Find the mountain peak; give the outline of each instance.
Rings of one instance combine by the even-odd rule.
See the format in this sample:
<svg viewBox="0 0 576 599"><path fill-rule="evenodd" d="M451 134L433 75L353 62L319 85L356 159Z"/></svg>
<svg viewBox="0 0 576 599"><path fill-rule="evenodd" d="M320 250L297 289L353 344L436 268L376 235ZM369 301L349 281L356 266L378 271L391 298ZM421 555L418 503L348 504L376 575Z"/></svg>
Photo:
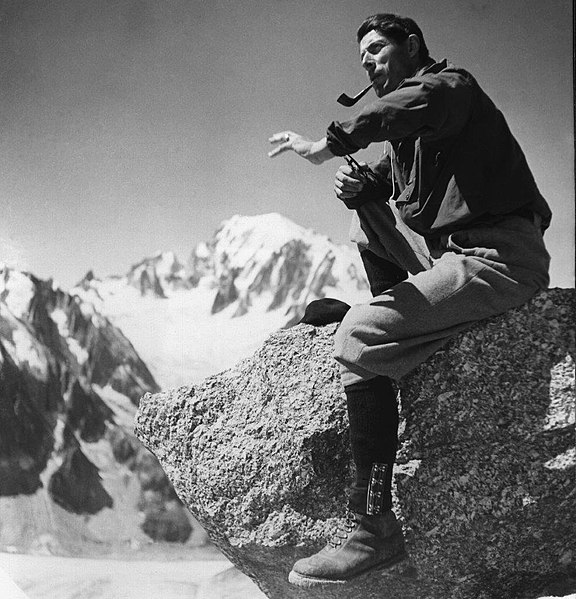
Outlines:
<svg viewBox="0 0 576 599"><path fill-rule="evenodd" d="M127 275L85 282L76 292L83 298L94 302L98 309L111 317L130 337L162 381L178 385L228 367L246 355L272 331L299 322L310 301L329 296L352 304L367 300L370 294L358 252L348 246L335 244L326 236L304 228L277 212L253 216L236 215L222 222L212 238L197 244L184 268L173 252L158 252L132 266ZM175 358L174 348L179 348Z"/></svg>
<svg viewBox="0 0 576 599"><path fill-rule="evenodd" d="M254 216L244 216L236 215L221 224L212 242L208 244L212 251L211 273L218 289L212 309L214 314L235 303L234 316L241 316L257 304L264 302L268 311L282 308L287 316L287 325L297 321L302 315L307 304L312 300L331 295L353 302L358 301L366 292L367 286L358 255L348 247L335 245L328 237L302 227L277 212ZM206 258L199 261L197 252L192 254L190 265L200 262L204 276L209 270Z"/></svg>

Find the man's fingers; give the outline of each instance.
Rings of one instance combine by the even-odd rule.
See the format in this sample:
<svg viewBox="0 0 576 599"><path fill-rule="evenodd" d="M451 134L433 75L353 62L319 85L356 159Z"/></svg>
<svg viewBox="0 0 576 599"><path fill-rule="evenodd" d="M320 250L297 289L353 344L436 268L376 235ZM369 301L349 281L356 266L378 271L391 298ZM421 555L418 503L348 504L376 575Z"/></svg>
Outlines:
<svg viewBox="0 0 576 599"><path fill-rule="evenodd" d="M353 186L341 185L337 183L339 182L335 182L334 187L335 192L338 193L348 193L355 194L359 193L362 189L362 186L357 186L351 187Z"/></svg>
<svg viewBox="0 0 576 599"><path fill-rule="evenodd" d="M336 181L340 181L346 185L357 186L358 189L363 183L363 180L359 176L357 172L348 165L342 165L336 173L335 178Z"/></svg>
<svg viewBox="0 0 576 599"><path fill-rule="evenodd" d="M357 192L351 191L345 191L337 187L334 187L334 191L337 198L341 200L350 199L357 197Z"/></svg>
<svg viewBox="0 0 576 599"><path fill-rule="evenodd" d="M292 149L292 147L291 143L282 143L284 144L278 146L269 152L268 153L268 157L274 157L288 150Z"/></svg>
<svg viewBox="0 0 576 599"><path fill-rule="evenodd" d="M363 183L354 179L350 179L346 181L342 181L335 178L334 185L334 189L339 190L344 192L357 193L361 191L363 187Z"/></svg>
<svg viewBox="0 0 576 599"><path fill-rule="evenodd" d="M293 138L298 137L298 134L291 131L284 131L282 132L276 133L271 136L268 141L271 143L281 143L290 141Z"/></svg>
<svg viewBox="0 0 576 599"><path fill-rule="evenodd" d="M293 149L293 143L299 136L295 133L291 131L285 131L276 133L271 136L268 141L273 144L282 144L279 145L268 153L268 157L274 157L286 151Z"/></svg>
<svg viewBox="0 0 576 599"><path fill-rule="evenodd" d="M287 142L286 137L283 133L278 133L273 135L267 140L271 143Z"/></svg>
<svg viewBox="0 0 576 599"><path fill-rule="evenodd" d="M336 177L336 181L338 181L345 185L354 186L354 187L358 187L362 185L362 181L356 178L345 175L341 175Z"/></svg>
<svg viewBox="0 0 576 599"><path fill-rule="evenodd" d="M291 131L284 131L272 135L269 139L270 143L279 145L268 153L268 157L274 157L289 150L294 151L296 154L314 164L320 164L334 155L328 150L324 139L315 142L303 136Z"/></svg>
<svg viewBox="0 0 576 599"><path fill-rule="evenodd" d="M364 185L364 181L362 181L353 177L349 177L341 172L337 172L334 181L334 185L336 188L357 193L363 189Z"/></svg>
<svg viewBox="0 0 576 599"><path fill-rule="evenodd" d="M362 189L364 184L364 182L358 179L354 170L350 165L341 165L335 176L334 187L334 192L339 200L346 200L355 198Z"/></svg>
<svg viewBox="0 0 576 599"><path fill-rule="evenodd" d="M341 174L345 175L349 175L353 173L353 169L348 165L341 165L338 170L336 174L336 178L337 177Z"/></svg>

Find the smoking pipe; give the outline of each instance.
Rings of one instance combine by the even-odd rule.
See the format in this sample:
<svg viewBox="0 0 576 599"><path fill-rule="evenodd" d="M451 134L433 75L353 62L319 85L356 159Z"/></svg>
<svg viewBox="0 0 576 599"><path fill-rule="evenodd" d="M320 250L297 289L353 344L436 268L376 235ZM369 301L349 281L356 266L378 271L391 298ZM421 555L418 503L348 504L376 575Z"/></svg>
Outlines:
<svg viewBox="0 0 576 599"><path fill-rule="evenodd" d="M355 96L351 97L344 93L343 93L337 98L337 102L346 107L350 107L354 105L372 88L372 83L364 89Z"/></svg>

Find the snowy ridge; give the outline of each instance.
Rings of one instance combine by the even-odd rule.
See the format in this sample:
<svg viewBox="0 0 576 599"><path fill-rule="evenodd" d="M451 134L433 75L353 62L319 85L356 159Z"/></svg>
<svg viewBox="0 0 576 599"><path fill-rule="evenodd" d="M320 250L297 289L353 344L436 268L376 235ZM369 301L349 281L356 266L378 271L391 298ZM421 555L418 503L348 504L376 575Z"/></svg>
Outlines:
<svg viewBox="0 0 576 599"><path fill-rule="evenodd" d="M141 262L133 266L127 275L127 279L130 284L140 291L141 295L151 294L160 297L165 297L165 290L187 286L184 266L180 263L173 252L169 251L167 252L159 252L151 258L145 259Z"/></svg>
<svg viewBox="0 0 576 599"><path fill-rule="evenodd" d="M220 285L213 309L217 311L236 301L235 317L246 313L258 297L268 294L270 299L267 309L272 310L283 306L289 318L287 324L291 324L301 317L306 306L311 300L333 294L340 299L354 303L363 299L367 286L357 256L347 247L334 245L327 237L301 227L277 213L252 217L235 216L225 222L216 234L213 249L214 276Z"/></svg>
<svg viewBox="0 0 576 599"><path fill-rule="evenodd" d="M64 553L81 551L90 540L103 547L109 544L146 541L147 535L161 538L167 527L159 521L167 515L157 511L170 504L172 520L181 522L182 537L190 533L190 527L182 506L175 504L169 485L158 464L149 460L148 454L133 436L133 418L137 401L144 393L157 391L159 387L127 338L89 303L29 274L6 268L0 269L0 470L0 550ZM143 480L155 476L155 490L145 493ZM156 512L149 511L150 502Z"/></svg>
<svg viewBox="0 0 576 599"><path fill-rule="evenodd" d="M259 216L233 216L221 225L211 240L196 244L184 268L172 252L159 253L132 267L127 275L97 279L91 274L72 292L88 302L92 302L98 311L108 316L130 339L162 387L170 387L199 382L207 376L228 368L257 349L272 331L299 322L309 301L331 296L353 305L370 297L359 254L351 248L334 244L325 236L299 226L281 215L274 213Z"/></svg>
<svg viewBox="0 0 576 599"><path fill-rule="evenodd" d="M255 351L272 331L299 321L308 302L328 295L354 304L369 296L358 255L349 248L333 244L327 237L301 227L278 214L248 217L236 216L223 223L212 239L197 244L185 265L171 252L160 252L133 265L125 275L98 279L91 272L69 293L52 283L10 268L0 268L0 402L0 522L0 549L64 554L83 550L85 538L103 547L119 542L144 543L147 537L184 541L190 533L190 522L155 460L135 441L131 431L135 404L143 394L164 387L193 383L229 367Z"/></svg>

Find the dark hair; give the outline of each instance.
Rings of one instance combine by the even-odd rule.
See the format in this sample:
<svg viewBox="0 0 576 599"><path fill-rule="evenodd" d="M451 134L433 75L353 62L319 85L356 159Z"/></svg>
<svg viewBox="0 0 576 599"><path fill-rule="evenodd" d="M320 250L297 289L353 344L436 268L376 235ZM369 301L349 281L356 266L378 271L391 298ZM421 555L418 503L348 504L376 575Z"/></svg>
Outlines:
<svg viewBox="0 0 576 599"><path fill-rule="evenodd" d="M414 20L409 18L387 13L379 13L366 18L357 31L357 39L358 44L366 34L372 30L377 30L397 44L404 42L410 34L415 34L420 40L419 58L421 62L426 62L429 57L429 51L427 47L421 30Z"/></svg>

